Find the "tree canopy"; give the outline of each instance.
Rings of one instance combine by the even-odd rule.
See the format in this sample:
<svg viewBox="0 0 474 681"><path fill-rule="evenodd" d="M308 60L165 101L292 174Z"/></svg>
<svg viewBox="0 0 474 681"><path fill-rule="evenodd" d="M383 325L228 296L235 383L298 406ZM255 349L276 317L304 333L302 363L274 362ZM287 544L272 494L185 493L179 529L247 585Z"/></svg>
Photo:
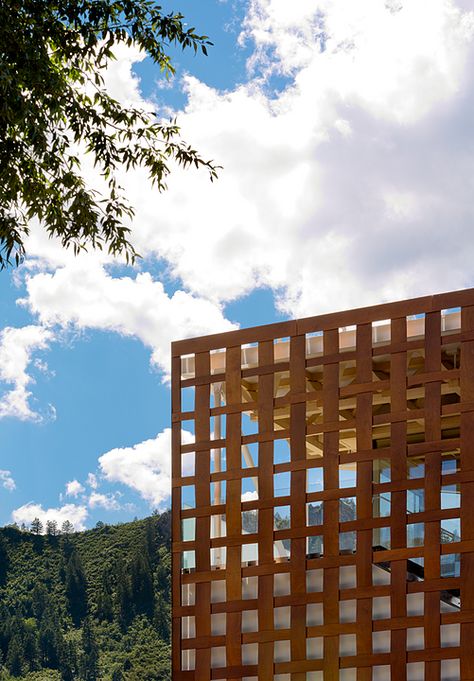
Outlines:
<svg viewBox="0 0 474 681"><path fill-rule="evenodd" d="M3 0L0 4L0 190L0 267L21 262L25 254L25 241L31 220L37 219L52 237L58 237L64 247L73 247L75 254L88 247L106 249L113 255L123 253L129 262L138 255L129 240L130 231L126 221L133 216L133 210L117 180L117 169L144 167L158 190L164 190L170 159L183 166L205 167L213 181L217 167L182 140L176 121L162 121L157 113L123 105L107 93L104 82L104 72L113 56L116 44L137 45L147 53L167 77L175 73L169 49L176 46L207 54L208 37L186 27L182 13L167 13L152 0ZM89 153L104 179L106 189L102 194L84 180L83 153Z"/></svg>

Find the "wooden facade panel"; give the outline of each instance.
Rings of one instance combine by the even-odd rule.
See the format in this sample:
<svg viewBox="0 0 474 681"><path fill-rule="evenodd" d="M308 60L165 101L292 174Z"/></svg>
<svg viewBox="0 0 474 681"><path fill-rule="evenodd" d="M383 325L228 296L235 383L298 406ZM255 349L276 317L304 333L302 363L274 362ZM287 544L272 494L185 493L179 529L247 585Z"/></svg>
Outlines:
<svg viewBox="0 0 474 681"><path fill-rule="evenodd" d="M321 670L325 681L407 679L415 666L424 681L474 681L474 513L474 289L175 342L172 348L172 599L173 681L249 680L312 681ZM183 410L181 390L194 391L194 407ZM181 443L181 429L193 424L195 443ZM183 455L193 460L193 470L181 463Z"/></svg>

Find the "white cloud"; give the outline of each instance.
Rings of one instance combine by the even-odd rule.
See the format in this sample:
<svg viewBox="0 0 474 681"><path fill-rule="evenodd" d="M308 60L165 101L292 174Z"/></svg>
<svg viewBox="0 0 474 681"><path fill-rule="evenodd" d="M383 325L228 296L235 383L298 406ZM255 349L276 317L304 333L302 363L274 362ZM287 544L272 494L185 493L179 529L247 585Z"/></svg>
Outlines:
<svg viewBox="0 0 474 681"><path fill-rule="evenodd" d="M30 502L16 509L12 513L12 520L18 524L24 523L29 526L36 517L45 525L48 520L56 521L59 527L67 520L72 523L76 531L81 531L85 529L85 524L88 514L86 506L71 504L66 504L58 508L43 509L42 505Z"/></svg>
<svg viewBox="0 0 474 681"><path fill-rule="evenodd" d="M16 328L7 326L0 333L0 382L10 386L0 396L0 418L13 417L23 420L41 420L42 416L32 408L30 401L31 395L29 387L34 381L33 377L27 372L28 367L32 360L32 356L35 351L47 349L53 338L52 332L40 326L33 325Z"/></svg>
<svg viewBox="0 0 474 681"><path fill-rule="evenodd" d="M93 489L96 490L99 484L96 475L92 473L89 473L87 479L87 485Z"/></svg>
<svg viewBox="0 0 474 681"><path fill-rule="evenodd" d="M99 457L99 463L102 475L110 482L121 483L133 489L154 508L162 507L168 500L170 495L171 451L171 429L167 428L153 439L146 440L131 447L113 449ZM194 441L194 436L186 431L182 431L182 443L188 443Z"/></svg>
<svg viewBox="0 0 474 681"><path fill-rule="evenodd" d="M153 363L168 371L170 339L231 329L220 305L260 286L273 288L280 310L293 317L472 285L474 206L470 178L474 176L474 12L466 12L452 0L396 0L343 3L338 0L303 0L291 6L282 0L251 0L242 39L254 42L249 82L221 93L189 75L183 80L188 102L179 118L184 138L225 167L218 182L211 185L205 173L177 169L169 179L169 191L158 197L150 188L143 170L124 175L121 181L136 209L133 236L137 250L147 257L140 265L144 270L158 258L166 260L168 273L180 279L184 290L171 295L146 271L132 277L117 278L105 266L103 253L75 260L52 256L53 271L29 274L25 304L45 324L110 330L137 337L152 350ZM130 64L141 55L123 50L107 76L110 89L128 101L144 105ZM31 249L43 264L48 258L48 242L32 235ZM283 76L286 84L278 94L272 91L271 74Z"/></svg>
<svg viewBox="0 0 474 681"><path fill-rule="evenodd" d="M256 42L255 79L230 91L219 92L190 76L184 80L189 102L179 118L185 138L225 167L218 182L211 185L203 174L179 171L169 180L169 191L159 198L160 214L142 173L124 180L137 210L135 238L139 252L164 257L189 291L216 301L230 300L260 286L269 286L277 292L279 306L292 317L471 285L474 244L471 235L474 210L469 179L474 173L474 129L471 113L474 97L473 13L463 13L449 0L403 2L402 8L368 0L350 4L329 0L320 3L300 2L296 8L278 0L253 0L245 32ZM259 82L259 72L267 73L269 63L289 78L287 87L277 97ZM447 234L453 247L445 248Z"/></svg>
<svg viewBox="0 0 474 681"><path fill-rule="evenodd" d="M88 504L91 509L97 508L99 507L109 511L120 510L121 507L115 495L111 494L104 494L93 492L89 495Z"/></svg>
<svg viewBox="0 0 474 681"><path fill-rule="evenodd" d="M66 483L66 496L77 497L85 491L84 486L77 480L75 479Z"/></svg>
<svg viewBox="0 0 474 681"><path fill-rule="evenodd" d="M79 258L73 263L52 273L40 273L26 278L28 297L23 302L46 325L58 324L62 326L75 325L76 327L114 331L127 336L135 336L152 349L152 361L168 373L170 366L170 341L184 337L229 330L236 327L225 319L219 307L205 299L199 298L183 291L177 291L171 296L167 295L161 282L155 281L149 273L140 273L134 278L128 277L114 278L100 265L87 258Z"/></svg>
<svg viewBox="0 0 474 681"><path fill-rule="evenodd" d="M5 489L9 491L16 489L16 484L9 470L0 470L0 485Z"/></svg>

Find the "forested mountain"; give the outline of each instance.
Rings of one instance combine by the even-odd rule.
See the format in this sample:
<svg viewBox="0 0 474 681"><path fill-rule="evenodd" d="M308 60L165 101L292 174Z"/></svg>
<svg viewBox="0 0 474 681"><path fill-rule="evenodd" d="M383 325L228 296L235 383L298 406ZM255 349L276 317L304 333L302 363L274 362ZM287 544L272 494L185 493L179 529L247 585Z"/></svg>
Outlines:
<svg viewBox="0 0 474 681"><path fill-rule="evenodd" d="M170 517L169 512L113 527L99 523L95 529L77 533L56 534L56 530L45 535L12 527L0 528L0 681L77 681L166 681L170 679Z"/></svg>

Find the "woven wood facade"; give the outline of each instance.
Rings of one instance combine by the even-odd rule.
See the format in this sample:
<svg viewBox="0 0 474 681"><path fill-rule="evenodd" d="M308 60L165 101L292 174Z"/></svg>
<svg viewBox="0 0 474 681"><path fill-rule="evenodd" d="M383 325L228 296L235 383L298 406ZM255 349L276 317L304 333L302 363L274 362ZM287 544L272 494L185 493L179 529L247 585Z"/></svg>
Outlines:
<svg viewBox="0 0 474 681"><path fill-rule="evenodd" d="M173 529L172 608L174 681L242 680L247 681L474 681L474 289L176 342L172 347L172 503Z"/></svg>

